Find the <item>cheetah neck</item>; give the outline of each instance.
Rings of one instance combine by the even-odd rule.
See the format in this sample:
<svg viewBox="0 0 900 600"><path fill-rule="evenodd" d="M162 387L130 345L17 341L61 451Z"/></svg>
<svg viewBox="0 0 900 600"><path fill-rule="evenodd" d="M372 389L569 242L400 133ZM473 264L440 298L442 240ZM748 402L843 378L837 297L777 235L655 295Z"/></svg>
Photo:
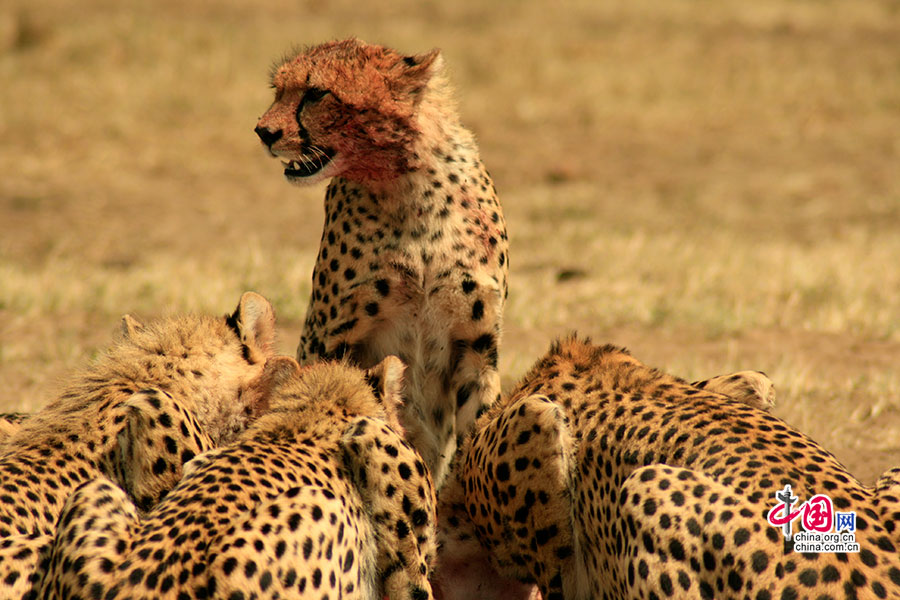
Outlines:
<svg viewBox="0 0 900 600"><path fill-rule="evenodd" d="M435 187L435 182L444 182L450 177L462 180L475 176L481 169L479 153L472 133L460 124L458 115L442 81L433 84L419 106L414 126L418 133L412 142L402 151L404 164L408 165L406 171L393 178L359 179L352 182L337 177L333 182L352 185L362 190L362 200L368 200L381 211L395 211L402 212L414 205L420 204L427 189L432 189L437 196L440 188Z"/></svg>

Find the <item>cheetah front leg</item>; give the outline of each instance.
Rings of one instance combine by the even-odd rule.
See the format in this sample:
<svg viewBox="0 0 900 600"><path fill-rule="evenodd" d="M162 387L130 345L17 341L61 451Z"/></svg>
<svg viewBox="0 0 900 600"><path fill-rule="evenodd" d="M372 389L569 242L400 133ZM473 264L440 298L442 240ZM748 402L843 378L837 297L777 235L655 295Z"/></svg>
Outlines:
<svg viewBox="0 0 900 600"><path fill-rule="evenodd" d="M43 579L41 597L46 600L65 600L73 598L103 598L115 596L119 579L129 574L118 571L118 566L123 562L121 553L131 539L138 524L137 509L123 490L106 478L98 478L79 487L66 501L59 518L59 525L49 553L49 562Z"/></svg>
<svg viewBox="0 0 900 600"><path fill-rule="evenodd" d="M425 600L433 597L429 580L436 551L435 532L435 491L424 462L411 446L398 434L381 421L366 417L357 418L347 429L341 440L345 463L371 517L377 541L376 564L385 595L392 600Z"/></svg>
<svg viewBox="0 0 900 600"><path fill-rule="evenodd" d="M536 581L545 600L558 600L562 598L585 598L586 586L579 563L580 541L574 526L574 442L563 410L545 396L533 395L512 402L489 424L474 435L461 460L460 481L465 491L465 503L481 544L492 548L491 560L500 571L521 581Z"/></svg>
<svg viewBox="0 0 900 600"><path fill-rule="evenodd" d="M490 550L480 543L474 525L468 514L466 492L459 468L454 468L440 492L438 510L438 558L432 582L436 599L445 600L542 600L536 584L523 583L498 571L492 563Z"/></svg>
<svg viewBox="0 0 900 600"><path fill-rule="evenodd" d="M500 379L498 368L503 302L500 290L493 282L477 284L472 280L472 290L468 295L463 309L455 308L464 315L452 332L451 342L450 389L450 400L455 411L455 435L445 441L446 445L432 470L436 486L440 489L454 455L461 442L472 430L477 417L500 398ZM463 280L462 289L466 291L466 283L471 280Z"/></svg>

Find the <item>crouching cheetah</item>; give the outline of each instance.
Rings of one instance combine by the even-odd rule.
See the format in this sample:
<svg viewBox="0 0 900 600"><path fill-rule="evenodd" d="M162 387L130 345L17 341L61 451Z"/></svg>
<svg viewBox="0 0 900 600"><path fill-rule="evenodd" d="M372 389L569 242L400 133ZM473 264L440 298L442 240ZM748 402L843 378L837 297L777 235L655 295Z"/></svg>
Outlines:
<svg viewBox="0 0 900 600"><path fill-rule="evenodd" d="M123 318L121 338L102 357L76 377L57 400L19 424L0 449L0 573L5 598L33 597L43 560L65 500L79 485L104 475L125 488L144 510L159 500L181 477L183 463L218 444L230 440L252 415L251 397L244 393L250 383L259 377L274 340L274 313L267 300L250 291L242 296L236 312L223 318L183 317L166 319L143 326L129 315Z"/></svg>
<svg viewBox="0 0 900 600"><path fill-rule="evenodd" d="M464 443L457 472L442 494L440 520L458 528L456 556L439 557L449 572L437 575L444 599L463 598L474 588L482 599L527 597L532 589L517 582L536 583L544 600L600 598L809 598L896 597L900 594L900 561L897 544L895 480L887 475L875 491L862 486L826 450L777 418L754 407L696 387L640 363L622 348L592 345L573 337L559 342L529 372L508 399L494 405L476 424L474 435ZM859 553L793 553L781 530L767 524L767 516L787 484L801 503L820 493L829 495L836 511L855 511ZM469 578L469 563L477 567Z"/></svg>
<svg viewBox="0 0 900 600"><path fill-rule="evenodd" d="M206 453L187 465L183 480L142 520L123 492L103 478L87 484L70 497L61 517L43 592L45 598L226 598L232 600L302 598L431 599L429 577L434 553L434 489L421 458L403 439L398 418L403 365L391 356L367 373L342 364L320 363L302 369L291 357L270 359L255 394L267 410L233 444Z"/></svg>
<svg viewBox="0 0 900 600"><path fill-rule="evenodd" d="M499 397L497 363L502 311L507 292L508 253L505 223L492 181L482 163L472 134L460 125L438 50L407 57L391 49L351 39L317 45L286 60L273 71L274 103L259 120L256 132L271 155L285 159L284 175L290 183L307 184L331 178L325 198L325 221L298 358L301 363L346 356L362 367L370 367L388 355L397 355L408 366L401 419L410 441L420 451L439 486L457 446L457 437L470 429L478 412Z"/></svg>

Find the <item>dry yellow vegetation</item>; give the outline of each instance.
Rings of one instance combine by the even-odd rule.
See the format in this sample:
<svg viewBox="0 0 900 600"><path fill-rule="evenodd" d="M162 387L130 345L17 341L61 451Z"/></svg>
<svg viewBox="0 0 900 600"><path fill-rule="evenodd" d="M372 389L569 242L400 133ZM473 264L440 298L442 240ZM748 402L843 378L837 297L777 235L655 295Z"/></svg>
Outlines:
<svg viewBox="0 0 900 600"><path fill-rule="evenodd" d="M280 164L265 157L251 129L272 98L267 83L268 66L294 45L353 35L413 52L442 47L465 122L476 133L505 205L511 239L511 289L500 366L508 385L560 334L573 328L628 347L643 360L692 379L744 368L763 369L775 380L780 400L776 413L825 444L867 483L900 460L900 43L900 4L892 0L707 1L658 3L649 0L481 1L224 1L6 0L0 14L0 410L35 410L53 394L65 374L106 344L122 312L148 317L178 311L223 312L247 288L263 293L276 305L282 330L280 351L294 354L321 227L323 188L294 189L282 180Z"/></svg>

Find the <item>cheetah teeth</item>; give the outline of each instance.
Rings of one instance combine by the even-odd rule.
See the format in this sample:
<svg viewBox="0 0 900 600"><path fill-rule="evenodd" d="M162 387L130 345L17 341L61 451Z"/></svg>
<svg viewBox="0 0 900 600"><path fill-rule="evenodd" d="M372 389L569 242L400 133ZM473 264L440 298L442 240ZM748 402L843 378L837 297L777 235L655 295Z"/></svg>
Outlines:
<svg viewBox="0 0 900 600"><path fill-rule="evenodd" d="M300 168L300 164L296 161L295 160L291 160L289 161L282 161L283 166L287 169L297 170Z"/></svg>

